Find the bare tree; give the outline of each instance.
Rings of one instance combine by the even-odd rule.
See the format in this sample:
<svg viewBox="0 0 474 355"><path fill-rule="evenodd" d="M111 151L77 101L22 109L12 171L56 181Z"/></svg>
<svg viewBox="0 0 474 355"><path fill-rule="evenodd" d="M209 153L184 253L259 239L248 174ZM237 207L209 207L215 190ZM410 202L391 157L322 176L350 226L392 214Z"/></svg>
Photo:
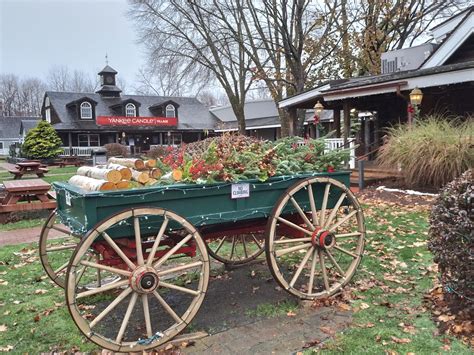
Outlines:
<svg viewBox="0 0 474 355"><path fill-rule="evenodd" d="M186 67L200 66L211 73L226 93L238 121L240 133L245 134L245 118L244 111L245 97L254 80L250 72L251 64L251 59L243 47L243 25L241 17L242 13L235 10L235 2L240 4L243 0L230 1L230 0L215 1L203 3L196 1L185 2L177 0L132 0L132 9L130 13L139 26L142 40L149 45L149 58L162 62L177 62ZM217 15L225 12L225 17Z"/></svg>
<svg viewBox="0 0 474 355"><path fill-rule="evenodd" d="M0 77L0 101L2 101L2 114L6 116L13 116L17 114L18 103L19 91L19 80L17 76L12 74L2 74Z"/></svg>
<svg viewBox="0 0 474 355"><path fill-rule="evenodd" d="M74 70L72 73L67 66L62 65L60 66L53 66L49 71L47 77L47 83L48 89L55 91L87 92L94 92L97 87L98 83L94 76L93 78L86 73L82 71L78 70Z"/></svg>
<svg viewBox="0 0 474 355"><path fill-rule="evenodd" d="M40 116L41 108L46 88L44 82L37 78L28 78L21 81L20 86L18 110L23 115Z"/></svg>

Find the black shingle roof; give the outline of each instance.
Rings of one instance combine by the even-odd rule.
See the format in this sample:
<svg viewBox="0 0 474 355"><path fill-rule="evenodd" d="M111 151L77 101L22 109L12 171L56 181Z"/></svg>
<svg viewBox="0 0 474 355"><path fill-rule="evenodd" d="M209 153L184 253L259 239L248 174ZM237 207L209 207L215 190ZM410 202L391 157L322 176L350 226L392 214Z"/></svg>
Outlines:
<svg viewBox="0 0 474 355"><path fill-rule="evenodd" d="M20 127L23 122L30 124L30 123L36 126L37 122L41 117L32 117L10 116L0 116L0 139L18 139L20 132Z"/></svg>
<svg viewBox="0 0 474 355"><path fill-rule="evenodd" d="M118 74L118 72L114 69L108 65L106 65L98 74L100 75L105 73Z"/></svg>
<svg viewBox="0 0 474 355"><path fill-rule="evenodd" d="M205 106L195 98L187 97L173 97L153 96L131 95L121 95L121 97L111 98L103 98L100 94L94 93L55 92L49 91L45 93L49 98L52 106L62 122L53 125L56 130L97 130L110 131L112 126L98 126L94 120L81 120L74 109L69 109L65 106L72 102L85 97L89 98L97 102L95 109L96 116L113 116L117 114L110 108L129 99L132 99L140 103L139 114L144 117L150 117L155 116L148 107L168 101L172 101L179 105L178 114L178 125L176 129L181 130L213 130L217 121L209 112ZM147 130L152 129L157 130L161 128L154 126L152 127L133 127L133 130ZM166 126L162 129L168 129Z"/></svg>

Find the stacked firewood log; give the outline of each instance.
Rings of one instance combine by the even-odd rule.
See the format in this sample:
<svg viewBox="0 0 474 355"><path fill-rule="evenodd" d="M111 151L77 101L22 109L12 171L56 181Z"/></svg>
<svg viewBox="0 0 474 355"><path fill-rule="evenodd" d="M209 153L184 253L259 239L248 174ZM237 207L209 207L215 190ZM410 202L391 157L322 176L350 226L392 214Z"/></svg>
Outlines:
<svg viewBox="0 0 474 355"><path fill-rule="evenodd" d="M69 183L87 191L100 191L120 189L126 189L134 187L149 186L155 184L162 174L157 167L157 161L154 159L145 160L132 158L117 158L113 157L108 159L107 165L89 166L83 166L79 168L74 176L70 178Z"/></svg>

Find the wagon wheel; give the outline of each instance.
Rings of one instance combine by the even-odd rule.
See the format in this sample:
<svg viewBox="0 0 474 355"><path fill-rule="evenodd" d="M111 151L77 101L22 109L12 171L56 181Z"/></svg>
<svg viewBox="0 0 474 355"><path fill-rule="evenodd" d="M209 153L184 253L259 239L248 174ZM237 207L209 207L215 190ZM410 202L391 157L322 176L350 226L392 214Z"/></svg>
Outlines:
<svg viewBox="0 0 474 355"><path fill-rule="evenodd" d="M350 281L361 260L364 247L365 228L362 210L355 196L344 184L330 178L312 177L299 182L289 187L274 207L267 225L266 248L266 258L271 271L276 281L287 291L303 299L314 299L333 295Z"/></svg>
<svg viewBox="0 0 474 355"><path fill-rule="evenodd" d="M249 233L237 235L225 235L215 239L210 240L206 240L207 249L210 256L223 263L229 265L241 265L249 262L255 259L264 252L264 233L260 232L256 232L254 233Z"/></svg>
<svg viewBox="0 0 474 355"><path fill-rule="evenodd" d="M44 269L50 278L59 286L64 288L65 284L65 277L69 260L79 241L80 236L73 233L67 226L55 224L58 219L56 209L49 216L42 228L39 243L39 249L40 259ZM62 233L62 235L55 235L53 239L53 230Z"/></svg>
<svg viewBox="0 0 474 355"><path fill-rule="evenodd" d="M168 341L181 332L190 322L199 310L207 288L209 276L209 261L205 244L197 230L184 218L168 210L151 208L127 209L97 224L86 236L77 247L72 256L66 279L66 301L72 318L83 334L90 340L102 347L116 352L139 352L156 347ZM103 278L121 277L119 281L102 284L98 287L88 286L97 282L97 270L101 270ZM86 260L90 248L100 252L102 259L98 262ZM129 238L111 238L118 233L130 236ZM85 268L79 277L77 270Z"/></svg>

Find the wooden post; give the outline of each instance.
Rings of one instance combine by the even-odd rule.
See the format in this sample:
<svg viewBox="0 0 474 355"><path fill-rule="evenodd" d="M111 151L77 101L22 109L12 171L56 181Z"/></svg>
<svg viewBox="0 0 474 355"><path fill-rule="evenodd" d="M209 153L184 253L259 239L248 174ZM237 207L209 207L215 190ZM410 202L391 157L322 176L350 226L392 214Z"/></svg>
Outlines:
<svg viewBox="0 0 474 355"><path fill-rule="evenodd" d="M70 132L68 132L68 140L70 152L70 156L74 155L73 154L72 149L72 133Z"/></svg>
<svg viewBox="0 0 474 355"><path fill-rule="evenodd" d="M371 142L370 141L370 119L367 117L365 117L364 120L364 137L365 153L363 154L368 154L370 150L369 147Z"/></svg>
<svg viewBox="0 0 474 355"><path fill-rule="evenodd" d="M380 116L379 111L375 114L373 127L374 131L374 149L378 148L380 145Z"/></svg>
<svg viewBox="0 0 474 355"><path fill-rule="evenodd" d="M349 102L344 100L343 104L344 124L344 130L343 134L344 142L344 147L348 149L348 140L350 133L351 122L350 121L350 109Z"/></svg>
<svg viewBox="0 0 474 355"><path fill-rule="evenodd" d="M340 108L337 108L333 110L334 124L334 128L336 132L336 138L340 138L341 136L341 119Z"/></svg>

